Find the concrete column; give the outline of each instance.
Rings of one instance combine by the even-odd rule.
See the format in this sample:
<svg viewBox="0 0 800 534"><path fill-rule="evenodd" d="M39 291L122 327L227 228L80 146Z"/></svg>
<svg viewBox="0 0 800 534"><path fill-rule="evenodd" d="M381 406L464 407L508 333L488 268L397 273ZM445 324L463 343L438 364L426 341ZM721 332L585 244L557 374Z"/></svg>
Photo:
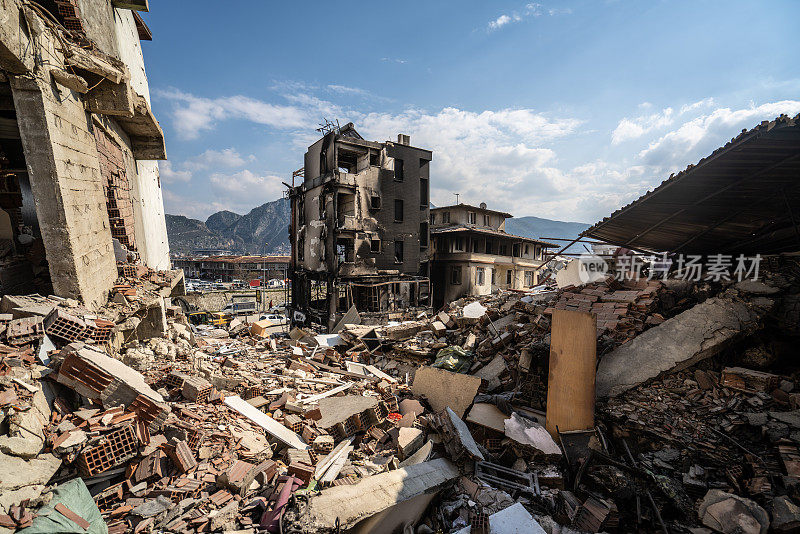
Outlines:
<svg viewBox="0 0 800 534"><path fill-rule="evenodd" d="M88 307L97 307L105 302L107 294L117 277L117 271L99 165L98 155L88 116L78 95L68 90L59 89L37 77L20 77L11 77L11 86L33 195L55 293L60 296L81 299Z"/></svg>

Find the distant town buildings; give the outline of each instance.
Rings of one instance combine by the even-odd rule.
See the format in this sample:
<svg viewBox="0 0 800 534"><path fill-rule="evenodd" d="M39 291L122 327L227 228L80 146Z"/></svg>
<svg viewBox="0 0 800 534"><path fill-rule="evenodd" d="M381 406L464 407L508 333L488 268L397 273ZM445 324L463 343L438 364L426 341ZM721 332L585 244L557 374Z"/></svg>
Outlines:
<svg viewBox="0 0 800 534"><path fill-rule="evenodd" d="M430 220L432 248L431 280L433 285L434 307L439 308L445 303L469 295L474 296L488 294L497 289L528 289L538 284L538 269L542 264L546 248L557 248L556 244L506 233L505 222L512 214L488 209L484 203L477 207L461 203L461 204L430 209Z"/></svg>
<svg viewBox="0 0 800 534"><path fill-rule="evenodd" d="M196 278L207 280L229 282L236 280L247 282L258 279L265 281L273 279L285 280L288 275L290 256L240 256L228 255L220 256L177 258L173 259L173 265L175 269L182 269L186 278Z"/></svg>

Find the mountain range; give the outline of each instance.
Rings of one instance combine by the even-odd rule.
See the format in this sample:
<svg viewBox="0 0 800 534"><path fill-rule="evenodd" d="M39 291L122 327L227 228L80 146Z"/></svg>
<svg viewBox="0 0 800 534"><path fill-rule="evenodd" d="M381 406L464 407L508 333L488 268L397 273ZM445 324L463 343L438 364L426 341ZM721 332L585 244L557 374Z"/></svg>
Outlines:
<svg viewBox="0 0 800 534"><path fill-rule="evenodd" d="M229 211L219 211L208 217L205 222L180 215L166 215L167 229L171 253L178 255L186 255L198 250L223 250L238 254L289 254L288 228L290 217L290 204L288 199L282 198L254 208L249 213L242 215ZM513 234L534 238L565 239L572 239L591 225L584 223L558 221L531 216L506 219L506 231ZM567 244L562 241L553 241L558 245Z"/></svg>
<svg viewBox="0 0 800 534"><path fill-rule="evenodd" d="M205 222L180 215L166 215L167 230L171 254L186 255L198 250L222 250L237 254L289 254L288 228L290 217L290 204L288 199L282 198L254 208L249 213L242 215L229 211L216 212L207 218Z"/></svg>

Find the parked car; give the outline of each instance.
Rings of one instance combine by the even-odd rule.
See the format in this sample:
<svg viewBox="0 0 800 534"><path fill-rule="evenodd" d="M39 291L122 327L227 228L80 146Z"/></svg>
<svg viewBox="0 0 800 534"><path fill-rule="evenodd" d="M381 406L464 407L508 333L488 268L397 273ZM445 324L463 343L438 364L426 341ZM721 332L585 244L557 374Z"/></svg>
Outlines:
<svg viewBox="0 0 800 534"><path fill-rule="evenodd" d="M269 321L275 325L284 325L288 323L287 319L285 315L276 314L272 313L267 313L269 314L264 314L259 317L259 320L265 320L265 319Z"/></svg>

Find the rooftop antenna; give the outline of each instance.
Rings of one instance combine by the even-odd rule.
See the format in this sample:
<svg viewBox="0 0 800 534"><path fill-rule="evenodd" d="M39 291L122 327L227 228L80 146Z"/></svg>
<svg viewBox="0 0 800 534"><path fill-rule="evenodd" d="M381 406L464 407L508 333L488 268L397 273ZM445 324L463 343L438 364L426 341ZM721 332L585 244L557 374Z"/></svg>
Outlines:
<svg viewBox="0 0 800 534"><path fill-rule="evenodd" d="M459 195L461 194L455 193L456 199L456 204L460 203L459 202Z"/></svg>
<svg viewBox="0 0 800 534"><path fill-rule="evenodd" d="M325 135L332 132L339 133L340 127L338 119L331 121L326 118L323 118L323 123L318 124L321 126L315 130Z"/></svg>

